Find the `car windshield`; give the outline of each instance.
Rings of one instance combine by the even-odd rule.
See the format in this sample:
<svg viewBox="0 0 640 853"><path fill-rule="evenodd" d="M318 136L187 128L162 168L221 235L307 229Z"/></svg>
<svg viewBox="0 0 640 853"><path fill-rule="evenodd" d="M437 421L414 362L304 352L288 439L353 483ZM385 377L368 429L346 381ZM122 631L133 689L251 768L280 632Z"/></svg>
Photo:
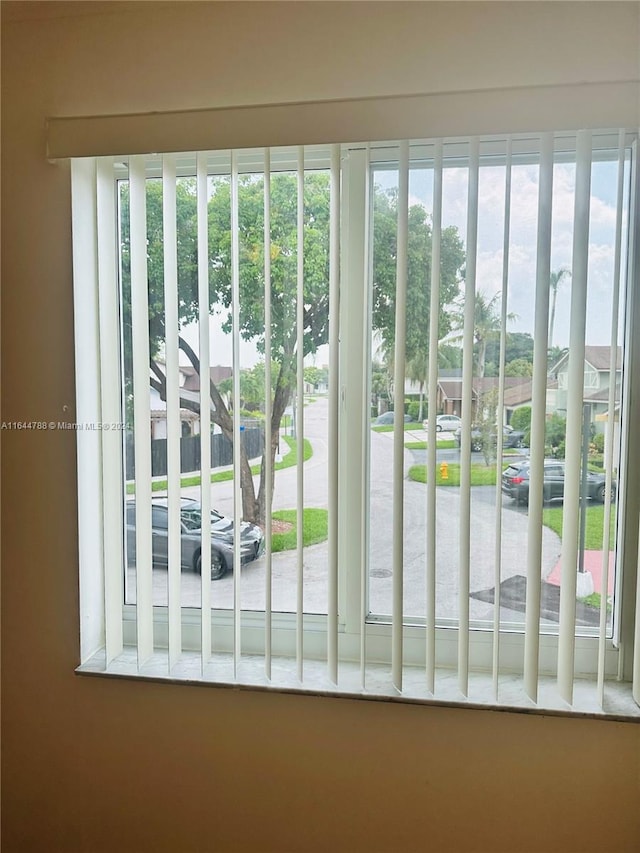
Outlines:
<svg viewBox="0 0 640 853"><path fill-rule="evenodd" d="M182 508L181 513L181 520L185 527L189 530L201 529L201 509L198 505L194 507ZM211 510L211 519L212 523L219 522L223 517L215 510Z"/></svg>

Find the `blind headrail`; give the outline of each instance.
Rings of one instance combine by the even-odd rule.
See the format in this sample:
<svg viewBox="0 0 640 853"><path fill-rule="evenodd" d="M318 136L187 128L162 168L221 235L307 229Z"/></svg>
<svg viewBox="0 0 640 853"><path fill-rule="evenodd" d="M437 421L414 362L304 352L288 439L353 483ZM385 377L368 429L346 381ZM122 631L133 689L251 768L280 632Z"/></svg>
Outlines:
<svg viewBox="0 0 640 853"><path fill-rule="evenodd" d="M640 79L611 82L504 88L324 101L214 108L198 110L114 115L48 117L46 124L47 159L54 160L75 157L125 155L271 146L372 142L393 139L413 139L555 130L595 129L603 127L637 127L640 123Z"/></svg>

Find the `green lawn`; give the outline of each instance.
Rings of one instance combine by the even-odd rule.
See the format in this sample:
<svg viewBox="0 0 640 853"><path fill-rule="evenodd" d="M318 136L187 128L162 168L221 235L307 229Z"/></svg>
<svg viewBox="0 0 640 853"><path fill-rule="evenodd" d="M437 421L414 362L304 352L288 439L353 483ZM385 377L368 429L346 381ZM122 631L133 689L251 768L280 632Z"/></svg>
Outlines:
<svg viewBox="0 0 640 853"><path fill-rule="evenodd" d="M297 465L297 440L289 436L282 436L289 449L280 462L275 463L275 471ZM229 469L211 474L211 483L233 480L233 469ZM200 485L201 481L200 473L181 478L181 487ZM167 479L152 481L152 491L166 491L168 487ZM304 439L303 455L305 463L313 454L312 447L308 439ZM130 494L135 494L135 483L128 483L126 491ZM260 464L255 464L251 469L254 475L260 473Z"/></svg>
<svg viewBox="0 0 640 853"><path fill-rule="evenodd" d="M489 466L479 463L473 463L471 466L471 486L488 485L495 485L496 481L496 471L495 466ZM443 471L441 465L437 465L436 484L442 486L460 486L460 463L448 463L446 471L447 476L443 478ZM409 479L416 482L426 483L427 479L427 474L426 465L414 465L409 468L408 475Z"/></svg>
<svg viewBox="0 0 640 853"><path fill-rule="evenodd" d="M327 509L311 508L304 508L303 513L303 536L304 546L316 544L327 539L328 535L328 513ZM297 514L296 510L280 510L272 514L273 519L284 521L292 524L292 528L285 532L272 534L272 552L296 549L297 545L297 537L296 522Z"/></svg>
<svg viewBox="0 0 640 853"><path fill-rule="evenodd" d="M604 513L604 505L600 504L587 505L586 516L585 549L590 550L601 550L603 539ZM563 512L563 505L555 507L545 508L543 512L543 524L551 529L562 538ZM609 541L609 548L613 549L615 542L615 512L612 510Z"/></svg>

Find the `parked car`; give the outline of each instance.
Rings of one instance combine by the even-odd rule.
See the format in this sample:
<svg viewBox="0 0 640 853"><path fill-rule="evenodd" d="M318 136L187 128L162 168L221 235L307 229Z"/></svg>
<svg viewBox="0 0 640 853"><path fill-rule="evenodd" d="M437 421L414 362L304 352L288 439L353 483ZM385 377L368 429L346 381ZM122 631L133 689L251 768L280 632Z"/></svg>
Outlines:
<svg viewBox="0 0 640 853"><path fill-rule="evenodd" d="M453 415L444 414L436 416L436 431L439 432L444 431L455 432L455 430L461 427L462 422L460 417ZM428 429L428 419L423 420L423 427L425 431Z"/></svg>
<svg viewBox="0 0 640 853"><path fill-rule="evenodd" d="M382 425L393 425L394 423L395 413L392 411L388 411L376 417L373 421L373 425L377 426ZM404 414L404 423L412 423L412 418L408 414Z"/></svg>
<svg viewBox="0 0 640 853"><path fill-rule="evenodd" d="M180 512L181 538L181 569L201 573L201 507L199 502L188 498L182 498ZM234 551L234 522L213 509L211 515L211 580L217 580L233 569ZM168 566L168 507L166 498L152 500L152 560L154 566ZM241 522L241 563L245 564L258 558L264 551L264 538L262 530L256 525L248 522ZM130 565L136 562L136 501L127 501L126 506L126 538L127 558Z"/></svg>
<svg viewBox="0 0 640 853"><path fill-rule="evenodd" d="M530 465L529 460L523 460L508 466L502 474L502 492L512 498L519 504L527 504L529 499L529 487ZM564 462L553 460L545 460L544 465L543 492L544 502L562 500L564 495L564 484L565 466ZM606 480L604 472L587 471L587 495L589 499L602 503L606 496ZM612 501L616 496L616 486L612 483L611 492Z"/></svg>
<svg viewBox="0 0 640 853"><path fill-rule="evenodd" d="M510 425L503 425L503 448L522 448L524 440L524 433L520 431L514 430ZM482 450L482 433L479 427L472 427L471 434L471 450L477 452ZM457 444L460 448L462 431L461 427L453 434ZM494 444L497 444L497 429L491 437Z"/></svg>

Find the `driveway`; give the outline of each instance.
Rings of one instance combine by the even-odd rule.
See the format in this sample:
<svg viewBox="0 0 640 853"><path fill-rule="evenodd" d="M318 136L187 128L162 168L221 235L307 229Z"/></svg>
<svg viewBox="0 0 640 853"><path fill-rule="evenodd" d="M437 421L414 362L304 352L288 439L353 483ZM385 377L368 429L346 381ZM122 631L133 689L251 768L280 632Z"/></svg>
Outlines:
<svg viewBox="0 0 640 853"><path fill-rule="evenodd" d="M388 616L391 611L392 577L392 468L393 434L371 431L372 470L376 472L371 483L371 547L369 600L371 612ZM407 616L425 616L426 486L406 479L406 473L419 453L406 450L405 455L404 505L404 608ZM438 618L456 618L458 614L460 489L453 487L438 487L437 494L436 605ZM494 587L495 543L495 486L473 487L471 497L472 548L470 584L472 592ZM320 397L304 409L304 433L313 446L313 456L304 466L304 502L306 506L326 508L328 491L327 398ZM525 572L528 516L501 496L502 516L502 580ZM304 549L304 607L307 612L327 613L327 542ZM293 551L274 554L272 558L273 610L295 611L297 554ZM265 601L265 557L243 567L241 588L242 608L263 609ZM297 469L292 467L276 473L273 510L296 507ZM543 528L542 578L546 577L556 564L560 550L560 538L548 528ZM225 514L233 514L233 483L229 481L211 485L212 505ZM233 575L212 583L213 607L231 607L233 603ZM196 575L182 572L182 597L184 606L200 606L200 580ZM154 572L154 603L166 603L166 569ZM471 598L470 618L493 618L493 606ZM199 498L200 486L183 489L183 494ZM506 611L505 618L522 621L525 614ZM136 594L130 577L128 600Z"/></svg>

